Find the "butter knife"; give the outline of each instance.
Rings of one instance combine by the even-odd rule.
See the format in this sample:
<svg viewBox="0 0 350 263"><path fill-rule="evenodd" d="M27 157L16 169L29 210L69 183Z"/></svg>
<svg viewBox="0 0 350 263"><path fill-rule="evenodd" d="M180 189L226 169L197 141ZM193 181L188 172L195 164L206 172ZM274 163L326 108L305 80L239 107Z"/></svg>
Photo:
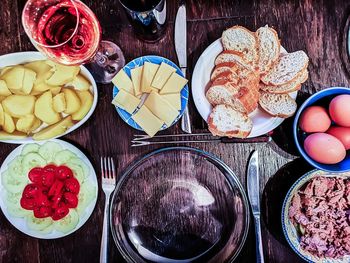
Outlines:
<svg viewBox="0 0 350 263"><path fill-rule="evenodd" d="M256 262L260 263L264 263L264 259L262 241L261 233L260 216L260 197L259 192L260 194L259 183L259 166L258 151L253 151L250 158L248 165L247 174L247 184L248 198L251 206L252 212L254 219L255 228L256 244Z"/></svg>
<svg viewBox="0 0 350 263"><path fill-rule="evenodd" d="M179 8L176 16L175 23L175 48L180 68L186 78L187 60L187 31L186 22L187 24L186 15L186 7L184 2ZM181 128L183 132L188 133L192 133L191 126L190 118L188 108L187 104L181 119Z"/></svg>

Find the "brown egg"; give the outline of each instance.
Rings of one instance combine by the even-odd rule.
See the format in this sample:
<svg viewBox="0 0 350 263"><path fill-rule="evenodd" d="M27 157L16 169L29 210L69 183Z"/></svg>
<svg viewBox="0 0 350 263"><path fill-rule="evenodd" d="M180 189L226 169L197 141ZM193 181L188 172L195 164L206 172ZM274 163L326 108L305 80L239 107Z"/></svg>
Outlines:
<svg viewBox="0 0 350 263"><path fill-rule="evenodd" d="M310 135L305 139L304 144L304 148L309 157L316 161L320 163L327 164L334 164L338 163L344 159L346 155L346 151L344 145L335 137L331 135L324 133L315 133Z"/></svg>
<svg viewBox="0 0 350 263"><path fill-rule="evenodd" d="M325 108L324 108L320 106L310 106L303 111L300 117L299 124L300 128L305 132L311 133L312 132L326 132L329 128L331 124L331 120Z"/></svg>
<svg viewBox="0 0 350 263"><path fill-rule="evenodd" d="M331 135L332 135L342 142L346 150L350 149L350 127L333 126L326 132Z"/></svg>
<svg viewBox="0 0 350 263"><path fill-rule="evenodd" d="M345 94L343 95L339 95L332 99L329 106L329 111L331 118L337 125L346 127L350 127L350 95Z"/></svg>

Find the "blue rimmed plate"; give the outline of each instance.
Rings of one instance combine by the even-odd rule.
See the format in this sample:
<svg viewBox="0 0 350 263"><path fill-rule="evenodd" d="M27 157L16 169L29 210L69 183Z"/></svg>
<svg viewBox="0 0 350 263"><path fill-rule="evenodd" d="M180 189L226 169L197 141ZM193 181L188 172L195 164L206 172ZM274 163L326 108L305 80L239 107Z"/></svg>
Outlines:
<svg viewBox="0 0 350 263"><path fill-rule="evenodd" d="M135 59L126 64L123 69L131 79L131 70L135 68L143 65L146 61L149 62L160 65L163 62L171 66L176 69L176 73L183 77L185 77L180 69L176 64L169 60L159 56L150 55L141 57ZM178 116L174 121L169 127L165 123L161 128L161 130L168 128L176 123L180 119L183 114L188 102L189 89L187 83L180 93L181 97L181 109ZM132 119L132 115L127 112L119 107L115 106L116 109L119 115L127 124L136 129L143 131L143 129ZM119 90L118 86L113 86L113 98L118 94Z"/></svg>
<svg viewBox="0 0 350 263"><path fill-rule="evenodd" d="M338 177L343 179L350 178L350 172L339 173L335 173L323 171L315 169L305 174L296 181L292 186L288 192L283 202L281 219L283 232L288 243L293 250L303 259L308 262L331 263L346 263L350 262L350 257L348 254L342 258L326 258L328 257L320 258L313 255L307 251L303 250L300 245L300 235L295 227L289 218L289 210L293 196L308 182L315 177L321 176L322 177Z"/></svg>

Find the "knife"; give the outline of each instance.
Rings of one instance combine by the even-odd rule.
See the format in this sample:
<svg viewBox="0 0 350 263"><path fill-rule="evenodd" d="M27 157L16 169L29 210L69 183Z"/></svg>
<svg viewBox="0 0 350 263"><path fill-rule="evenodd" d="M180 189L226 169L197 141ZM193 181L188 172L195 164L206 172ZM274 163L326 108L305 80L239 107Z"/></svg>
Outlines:
<svg viewBox="0 0 350 263"><path fill-rule="evenodd" d="M248 197L251 207L254 219L255 228L256 244L256 262L260 263L264 263L264 259L263 252L261 232L260 217L260 212L259 179L259 167L258 151L253 151L250 158L248 165L247 174L247 185Z"/></svg>
<svg viewBox="0 0 350 263"><path fill-rule="evenodd" d="M185 2L179 7L176 17L175 22L175 48L179 64L179 65L184 76L186 78L187 60L187 35L186 22L187 24L186 15L186 9ZM186 133L192 133L191 128L190 116L189 115L188 106L187 104L183 115L181 119L181 129Z"/></svg>

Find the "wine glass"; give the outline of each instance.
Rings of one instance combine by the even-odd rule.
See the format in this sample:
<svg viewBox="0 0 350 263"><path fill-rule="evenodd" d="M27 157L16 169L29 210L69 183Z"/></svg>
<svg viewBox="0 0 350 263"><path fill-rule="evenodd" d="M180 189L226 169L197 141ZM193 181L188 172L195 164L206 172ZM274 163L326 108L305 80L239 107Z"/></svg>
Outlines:
<svg viewBox="0 0 350 263"><path fill-rule="evenodd" d="M95 79L98 83L109 83L116 74L125 64L125 60L122 52L118 46L112 42L108 41L101 41L101 28L98 19L89 7L79 0L28 0L24 8L22 15L22 23L26 33L35 47L49 59L61 64L68 65L79 65L88 63L87 66L92 72Z"/></svg>

